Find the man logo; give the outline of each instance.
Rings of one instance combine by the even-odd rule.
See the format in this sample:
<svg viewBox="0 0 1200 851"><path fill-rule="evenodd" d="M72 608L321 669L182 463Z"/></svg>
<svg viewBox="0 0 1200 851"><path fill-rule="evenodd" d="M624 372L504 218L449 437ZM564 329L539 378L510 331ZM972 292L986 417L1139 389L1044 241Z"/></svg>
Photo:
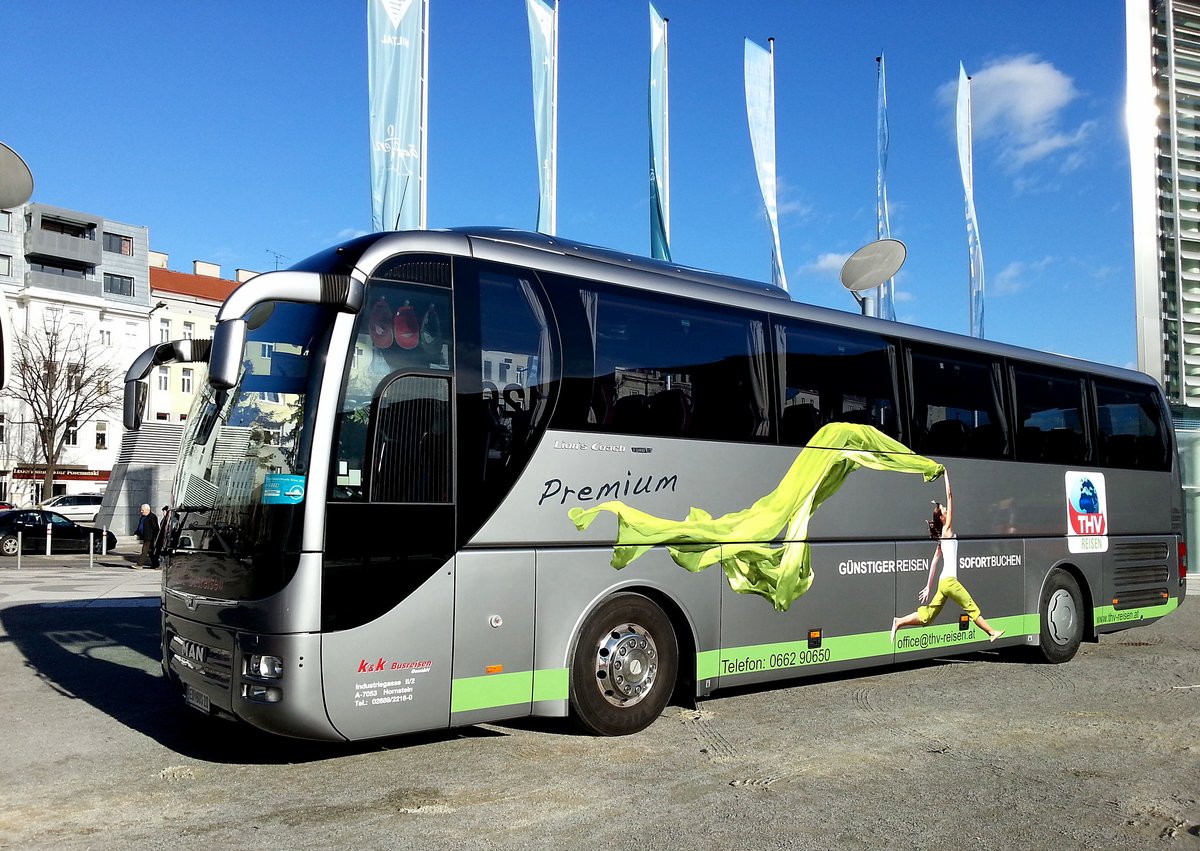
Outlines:
<svg viewBox="0 0 1200 851"><path fill-rule="evenodd" d="M188 640L183 641L184 657L188 660L199 664L203 664L207 661L208 648L204 645Z"/></svg>
<svg viewBox="0 0 1200 851"><path fill-rule="evenodd" d="M379 0L385 11L394 29L398 28L412 3L412 0Z"/></svg>

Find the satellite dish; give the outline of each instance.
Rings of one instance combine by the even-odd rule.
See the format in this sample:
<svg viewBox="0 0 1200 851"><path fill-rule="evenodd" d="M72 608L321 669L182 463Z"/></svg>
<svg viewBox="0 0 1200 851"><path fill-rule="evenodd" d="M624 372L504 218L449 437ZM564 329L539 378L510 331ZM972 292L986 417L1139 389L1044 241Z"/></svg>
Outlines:
<svg viewBox="0 0 1200 851"><path fill-rule="evenodd" d="M17 153L0 142L0 209L7 209L17 207L29 200L33 191L33 180L31 170Z"/></svg>
<svg viewBox="0 0 1200 851"><path fill-rule="evenodd" d="M867 244L856 251L847 259L842 268L840 277L842 286L855 293L880 286L896 274L906 259L907 249L903 242L895 239L885 238Z"/></svg>

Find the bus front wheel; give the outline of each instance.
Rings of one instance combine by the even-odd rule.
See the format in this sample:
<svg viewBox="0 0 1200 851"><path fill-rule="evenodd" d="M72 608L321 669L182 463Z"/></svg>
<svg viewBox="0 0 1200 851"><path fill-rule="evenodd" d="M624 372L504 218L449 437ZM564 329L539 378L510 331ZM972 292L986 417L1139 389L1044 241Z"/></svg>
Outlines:
<svg viewBox="0 0 1200 851"><path fill-rule="evenodd" d="M639 593L621 593L604 600L585 621L575 649L570 672L570 700L573 718L585 729L595 734L611 736L632 734L645 729L661 714L673 692L678 671L678 645L670 620L659 606Z"/></svg>
<svg viewBox="0 0 1200 851"><path fill-rule="evenodd" d="M1083 636L1085 615L1082 603L1082 597L1078 584L1072 575L1056 567L1048 574L1042 593L1040 607L1040 643L1037 651L1044 661L1054 664L1067 662L1075 655Z"/></svg>

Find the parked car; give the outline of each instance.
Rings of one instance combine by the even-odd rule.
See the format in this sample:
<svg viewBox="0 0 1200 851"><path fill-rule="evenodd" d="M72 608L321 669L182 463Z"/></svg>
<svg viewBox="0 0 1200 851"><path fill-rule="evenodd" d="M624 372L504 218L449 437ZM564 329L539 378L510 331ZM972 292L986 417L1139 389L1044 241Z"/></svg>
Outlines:
<svg viewBox="0 0 1200 851"><path fill-rule="evenodd" d="M9 503L10 502L0 500L0 510L9 510L14 508L13 504Z"/></svg>
<svg viewBox="0 0 1200 851"><path fill-rule="evenodd" d="M94 524L102 501L102 494L62 494L53 497L42 504L43 509L53 511L72 520Z"/></svg>
<svg viewBox="0 0 1200 851"><path fill-rule="evenodd" d="M107 551L115 550L117 539L112 532L78 524L56 512L33 509L15 509L0 512L0 555L15 556L18 550L18 532L21 533L22 548L24 553L45 553L47 525L51 527L51 553L87 552L90 533L94 552L102 552L104 536L107 535Z"/></svg>

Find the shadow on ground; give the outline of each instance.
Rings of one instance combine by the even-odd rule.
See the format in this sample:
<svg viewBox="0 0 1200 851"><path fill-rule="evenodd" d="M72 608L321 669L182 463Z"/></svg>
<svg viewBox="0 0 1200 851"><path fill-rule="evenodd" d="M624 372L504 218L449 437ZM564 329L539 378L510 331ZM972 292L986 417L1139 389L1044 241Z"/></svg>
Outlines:
<svg viewBox="0 0 1200 851"><path fill-rule="evenodd" d="M155 600L122 599L105 601L105 606L78 604L29 604L0 609L0 644L13 647L22 659L3 662L1 670L21 663L55 693L44 710L53 714L57 701L80 700L185 757L216 763L249 764L281 764L323 760L383 749L408 748L449 738L499 736L505 733L480 727L351 743L326 743L289 739L267 734L243 724L209 718L187 707L160 672L160 614ZM16 670L7 670L5 677L21 676Z"/></svg>

